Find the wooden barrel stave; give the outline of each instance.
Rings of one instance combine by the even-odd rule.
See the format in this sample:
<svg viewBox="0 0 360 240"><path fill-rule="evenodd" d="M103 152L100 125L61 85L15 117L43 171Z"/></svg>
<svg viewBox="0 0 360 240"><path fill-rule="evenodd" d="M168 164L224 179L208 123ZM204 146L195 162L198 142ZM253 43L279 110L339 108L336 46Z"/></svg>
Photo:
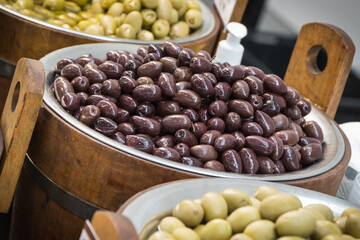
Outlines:
<svg viewBox="0 0 360 240"><path fill-rule="evenodd" d="M63 208L46 195L32 179L23 171L22 171L15 194L12 213L10 234L9 239L65 239L63 240L72 239L79 239L84 220Z"/></svg>

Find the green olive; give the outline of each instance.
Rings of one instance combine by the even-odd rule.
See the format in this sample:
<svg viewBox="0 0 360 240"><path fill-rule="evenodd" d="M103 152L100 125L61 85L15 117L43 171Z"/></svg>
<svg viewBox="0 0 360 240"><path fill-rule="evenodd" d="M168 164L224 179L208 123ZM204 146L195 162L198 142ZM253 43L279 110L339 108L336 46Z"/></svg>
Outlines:
<svg viewBox="0 0 360 240"><path fill-rule="evenodd" d="M174 8L177 10L179 10L183 5L183 1L181 0L170 0L173 7Z"/></svg>
<svg viewBox="0 0 360 240"><path fill-rule="evenodd" d="M245 206L236 209L228 216L227 221L230 223L233 233L241 233L249 223L262 219L261 218L258 208L256 208L252 206Z"/></svg>
<svg viewBox="0 0 360 240"><path fill-rule="evenodd" d="M184 38L188 36L190 32L190 29L187 23L183 21L180 21L171 26L170 34L169 32L171 38L173 39L180 38Z"/></svg>
<svg viewBox="0 0 360 240"><path fill-rule="evenodd" d="M63 24L61 27L68 29L75 29L72 27L68 24Z"/></svg>
<svg viewBox="0 0 360 240"><path fill-rule="evenodd" d="M179 19L178 14L178 12L173 8L172 7L171 14L171 18L170 16L169 22L171 25L176 23L176 21L177 23Z"/></svg>
<svg viewBox="0 0 360 240"><path fill-rule="evenodd" d="M14 4L15 7L20 10L23 9L32 9L34 8L34 4L32 0L17 0Z"/></svg>
<svg viewBox="0 0 360 240"><path fill-rule="evenodd" d="M193 230L200 236L200 233L205 226L204 224L200 224L196 226Z"/></svg>
<svg viewBox="0 0 360 240"><path fill-rule="evenodd" d="M89 26L83 31L86 33L98 35L103 35L101 36L105 35L105 31L103 27L99 25L95 24Z"/></svg>
<svg viewBox="0 0 360 240"><path fill-rule="evenodd" d="M177 240L200 240L200 238L198 234L193 230L189 228L177 228L172 232L172 236Z"/></svg>
<svg viewBox="0 0 360 240"><path fill-rule="evenodd" d="M340 228L335 224L327 220L317 220L316 223L316 227L314 232L311 237L311 239L315 240L319 240L327 235L331 234L342 235Z"/></svg>
<svg viewBox="0 0 360 240"><path fill-rule="evenodd" d="M116 0L100 0L101 7L104 9L108 9L111 5L117 2Z"/></svg>
<svg viewBox="0 0 360 240"><path fill-rule="evenodd" d="M156 231L158 232L154 232L148 239L149 240L176 240L172 235L166 232L162 231Z"/></svg>
<svg viewBox="0 0 360 240"><path fill-rule="evenodd" d="M171 0L159 0L159 3L157 8L156 9L157 16L159 19L163 19L169 21L171 17L171 13L172 5L170 1Z"/></svg>
<svg viewBox="0 0 360 240"><path fill-rule="evenodd" d="M120 15L122 16L116 17L114 18L117 25L119 27L123 24L127 15L124 13L122 14Z"/></svg>
<svg viewBox="0 0 360 240"><path fill-rule="evenodd" d="M221 194L224 198L226 201L228 208L228 213L230 213L236 209L250 204L250 199L249 195L245 192L239 189L231 188L229 188L222 191Z"/></svg>
<svg viewBox="0 0 360 240"><path fill-rule="evenodd" d="M316 220L326 220L326 219L323 215L316 211L312 209L308 208L300 208L299 211L303 211L311 213Z"/></svg>
<svg viewBox="0 0 360 240"><path fill-rule="evenodd" d="M204 211L203 207L199 204L192 200L184 200L180 202L173 208L172 213L172 215L177 218L181 221L188 227L194 227L201 223L204 217Z"/></svg>
<svg viewBox="0 0 360 240"><path fill-rule="evenodd" d="M175 229L180 228L184 228L186 227L178 218L170 216L169 216L162 219L159 225L159 230L167 232L171 234Z"/></svg>
<svg viewBox="0 0 360 240"><path fill-rule="evenodd" d="M157 16L156 12L150 9L145 9L141 11L142 21L143 19L143 25L148 26L152 24L156 21Z"/></svg>
<svg viewBox="0 0 360 240"><path fill-rule="evenodd" d="M201 27L203 21L202 16L200 11L195 9L189 9L185 14L185 20L188 24L191 29L196 29L200 27Z"/></svg>
<svg viewBox="0 0 360 240"><path fill-rule="evenodd" d="M164 36L166 37L159 38L159 40L164 41L169 41L172 39L168 36Z"/></svg>
<svg viewBox="0 0 360 240"><path fill-rule="evenodd" d="M183 3L181 8L178 9L178 12L179 18L182 18L188 9L187 4L187 0L182 0Z"/></svg>
<svg viewBox="0 0 360 240"><path fill-rule="evenodd" d="M251 197L250 200L250 205L258 208L260 206L261 202L257 199L253 197Z"/></svg>
<svg viewBox="0 0 360 240"><path fill-rule="evenodd" d="M147 30L142 30L140 31L139 31L137 35L137 39L143 41L153 41L155 39L153 33Z"/></svg>
<svg viewBox="0 0 360 240"><path fill-rule="evenodd" d="M304 240L306 239L301 237L295 236L284 236L277 239L278 240Z"/></svg>
<svg viewBox="0 0 360 240"><path fill-rule="evenodd" d="M347 215L346 217L342 217L335 221L335 223L340 229L343 233L345 232L345 228L347 219Z"/></svg>
<svg viewBox="0 0 360 240"><path fill-rule="evenodd" d="M78 27L80 31L84 31L85 29L91 25L97 24L98 22L98 20L94 18L90 18L90 19L80 21L77 25L77 29Z"/></svg>
<svg viewBox="0 0 360 240"><path fill-rule="evenodd" d="M21 9L19 12L25 15L41 20L44 20L44 16L32 10L28 9Z"/></svg>
<svg viewBox="0 0 360 240"><path fill-rule="evenodd" d="M220 218L224 219L227 217L228 211L227 204L224 198L221 194L214 192L209 192L204 195L203 196L201 200L201 204L204 210L205 216L205 221L207 222L211 220L216 218Z"/></svg>
<svg viewBox="0 0 360 240"><path fill-rule="evenodd" d="M111 35L115 34L115 33L117 26L115 19L112 16L106 15L100 19L100 24L104 27L105 31L105 35Z"/></svg>
<svg viewBox="0 0 360 240"><path fill-rule="evenodd" d="M74 26L78 23L73 19L72 19L65 14L60 14L62 15L57 15L55 18L62 21L66 24L69 24L70 26Z"/></svg>
<svg viewBox="0 0 360 240"><path fill-rule="evenodd" d="M275 240L276 238L275 225L272 221L266 220L258 220L249 224L245 229L243 233L248 236L254 240Z"/></svg>
<svg viewBox="0 0 360 240"><path fill-rule="evenodd" d="M302 204L298 197L292 194L286 193L277 193L279 194L272 195L264 199L261 203L259 207L260 215L261 213L262 218L267 219L274 221L282 214L289 211L294 210L296 210L302 207Z"/></svg>
<svg viewBox="0 0 360 240"><path fill-rule="evenodd" d="M94 14L104 13L104 9L103 9L99 0L95 1L92 2L90 11L93 15Z"/></svg>
<svg viewBox="0 0 360 240"><path fill-rule="evenodd" d="M139 11L141 8L141 4L140 0L124 0L123 3L124 7L124 11L127 13L130 13L132 11Z"/></svg>
<svg viewBox="0 0 360 240"><path fill-rule="evenodd" d="M66 12L62 10L58 10L60 11L53 11L53 12L55 15L55 17L59 15L63 15L67 13Z"/></svg>
<svg viewBox="0 0 360 240"><path fill-rule="evenodd" d="M189 10L190 9L194 9L196 10L201 11L201 7L198 1L194 0L188 0L187 5Z"/></svg>
<svg viewBox="0 0 360 240"><path fill-rule="evenodd" d="M41 5L42 7L44 0L35 0L33 1L35 5ZM6 3L6 0L0 0L0 3Z"/></svg>
<svg viewBox="0 0 360 240"><path fill-rule="evenodd" d="M67 16L72 19L76 21L77 23L82 20L84 20L77 14L72 12L68 12L67 14L66 12L66 16Z"/></svg>
<svg viewBox="0 0 360 240"><path fill-rule="evenodd" d="M55 14L51 11L40 6L36 5L34 6L34 10L38 13L42 15L47 19L54 18L55 16Z"/></svg>
<svg viewBox="0 0 360 240"><path fill-rule="evenodd" d="M121 16L122 12L123 14L124 9L123 4L119 2L116 2L112 4L108 9L107 14L112 16L115 17Z"/></svg>
<svg viewBox="0 0 360 240"><path fill-rule="evenodd" d="M168 35L170 31L170 26L169 22L163 19L159 19L153 23L152 28L151 27L152 32L156 38L162 38Z"/></svg>
<svg viewBox="0 0 360 240"><path fill-rule="evenodd" d="M342 212L341 217L343 217L347 216L352 213L359 212L360 212L360 210L355 208L349 208L347 209Z"/></svg>
<svg viewBox="0 0 360 240"><path fill-rule="evenodd" d="M315 230L316 224L316 219L310 212L295 210L294 211L290 211L283 214L276 220L276 224L275 225L277 232L280 236L299 236L305 238L309 237Z"/></svg>
<svg viewBox="0 0 360 240"><path fill-rule="evenodd" d="M88 2L88 0L68 0L71 1L82 7L86 5Z"/></svg>
<svg viewBox="0 0 360 240"><path fill-rule="evenodd" d="M332 234L328 234L330 235L327 235L321 238L321 240L340 240L344 239L342 237L342 235Z"/></svg>
<svg viewBox="0 0 360 240"><path fill-rule="evenodd" d="M345 233L350 235L356 238L360 238L360 212L356 212L349 214L347 217L345 228Z"/></svg>
<svg viewBox="0 0 360 240"><path fill-rule="evenodd" d="M90 12L91 10L91 5L93 4L90 3L85 4L83 7L82 5L82 10L85 11Z"/></svg>
<svg viewBox="0 0 360 240"><path fill-rule="evenodd" d="M140 31L141 30L142 22L142 17L140 13L141 12L135 11L131 11L126 17L124 23L126 23L132 26L133 26L134 29L136 33Z"/></svg>
<svg viewBox="0 0 360 240"><path fill-rule="evenodd" d="M130 39L135 39L136 35L136 33L134 29L131 25L125 23L120 26L120 27L116 29L116 36L123 38Z"/></svg>
<svg viewBox="0 0 360 240"><path fill-rule="evenodd" d="M328 221L333 221L334 216L332 210L330 208L323 204L311 204L305 207L307 209L311 209L318 212L324 216Z"/></svg>
<svg viewBox="0 0 360 240"><path fill-rule="evenodd" d="M345 234L342 235L342 240L357 240L355 238L349 235Z"/></svg>
<svg viewBox="0 0 360 240"><path fill-rule="evenodd" d="M159 0L141 0L142 7L143 5L146 8L153 9L157 7L158 5Z"/></svg>
<svg viewBox="0 0 360 240"><path fill-rule="evenodd" d="M241 233L238 233L234 235L228 240L253 240L248 236L246 235Z"/></svg>
<svg viewBox="0 0 360 240"><path fill-rule="evenodd" d="M45 21L47 22L54 25L60 26L64 25L64 22L60 21L62 20L53 19L49 19Z"/></svg>
<svg viewBox="0 0 360 240"><path fill-rule="evenodd" d="M260 201L262 201L267 197L275 194L280 193L278 190L270 186L260 186L254 190L254 197Z"/></svg>
<svg viewBox="0 0 360 240"><path fill-rule="evenodd" d="M205 227L201 230L200 234L201 240L214 240L212 239L221 240L227 240L231 237L232 233L230 223L223 219L212 219L212 220L206 223Z"/></svg>
<svg viewBox="0 0 360 240"><path fill-rule="evenodd" d="M43 4L43 7L50 10L54 11L63 10L65 5L65 0L45 0Z"/></svg>
<svg viewBox="0 0 360 240"><path fill-rule="evenodd" d="M92 14L90 12L84 11L82 11L78 13L79 16L84 19L88 19L92 17Z"/></svg>
<svg viewBox="0 0 360 240"><path fill-rule="evenodd" d="M81 10L80 6L73 2L67 1L65 1L64 8L64 10L68 12L72 12L77 13L81 11Z"/></svg>

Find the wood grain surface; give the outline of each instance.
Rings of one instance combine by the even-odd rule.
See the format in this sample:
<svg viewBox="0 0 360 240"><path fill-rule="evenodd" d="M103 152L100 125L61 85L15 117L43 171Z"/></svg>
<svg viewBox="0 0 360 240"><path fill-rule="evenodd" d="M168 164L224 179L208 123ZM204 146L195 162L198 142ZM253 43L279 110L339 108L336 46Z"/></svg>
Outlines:
<svg viewBox="0 0 360 240"><path fill-rule="evenodd" d="M45 80L43 66L39 61L23 58L19 60L1 117L1 130L3 134L4 142L4 150L0 166L0 212L6 213L9 210L15 189L20 173L21 169L36 121L43 95Z"/></svg>
<svg viewBox="0 0 360 240"><path fill-rule="evenodd" d="M81 230L84 224L84 220L61 207L44 193L34 181L22 170L16 190L13 202L13 206L9 239L14 240L19 240L23 239L30 240L50 239L73 240L78 240L80 236Z"/></svg>
<svg viewBox="0 0 360 240"><path fill-rule="evenodd" d="M300 32L289 63L284 79L287 84L295 88L304 96L314 103L330 117L334 118L340 100L351 68L353 58L355 51L355 47L350 37L342 30L332 25L319 23L311 23L303 26ZM327 63L323 71L320 70L316 62L318 54L321 49L325 50L327 57Z"/></svg>

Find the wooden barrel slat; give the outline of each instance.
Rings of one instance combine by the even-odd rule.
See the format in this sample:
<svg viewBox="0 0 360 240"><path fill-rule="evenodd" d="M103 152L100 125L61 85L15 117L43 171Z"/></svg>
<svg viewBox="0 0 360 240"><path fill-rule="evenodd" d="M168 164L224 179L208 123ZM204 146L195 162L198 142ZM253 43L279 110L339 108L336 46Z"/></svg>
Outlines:
<svg viewBox="0 0 360 240"><path fill-rule="evenodd" d="M9 239L32 239L36 240L41 239L55 239L72 240L79 239L84 220L63 208L56 203L44 193L32 179L23 171L22 171L16 191L13 203L13 209L12 213L10 234Z"/></svg>

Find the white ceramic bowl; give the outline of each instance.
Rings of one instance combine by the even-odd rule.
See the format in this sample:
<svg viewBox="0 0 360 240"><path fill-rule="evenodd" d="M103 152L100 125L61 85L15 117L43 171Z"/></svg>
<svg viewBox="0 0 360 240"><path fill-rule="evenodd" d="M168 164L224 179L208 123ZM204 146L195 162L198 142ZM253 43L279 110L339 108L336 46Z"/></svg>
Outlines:
<svg viewBox="0 0 360 240"><path fill-rule="evenodd" d="M331 208L335 215L340 216L345 209L352 207L359 209L359 206L341 199L313 191L287 185L262 181L253 181L237 179L214 179L202 178L204 179L187 180L177 181L160 185L150 188L135 195L123 204L118 211L118 214L122 214L130 219L139 234L143 227L149 220L160 213L168 212L178 203L182 200L187 199L196 199L201 198L206 192L220 192L227 188L238 188L253 196L253 190L260 186L271 186L277 189L281 192L291 193L297 195L304 206L315 203L320 204L324 204L330 208Z"/></svg>

